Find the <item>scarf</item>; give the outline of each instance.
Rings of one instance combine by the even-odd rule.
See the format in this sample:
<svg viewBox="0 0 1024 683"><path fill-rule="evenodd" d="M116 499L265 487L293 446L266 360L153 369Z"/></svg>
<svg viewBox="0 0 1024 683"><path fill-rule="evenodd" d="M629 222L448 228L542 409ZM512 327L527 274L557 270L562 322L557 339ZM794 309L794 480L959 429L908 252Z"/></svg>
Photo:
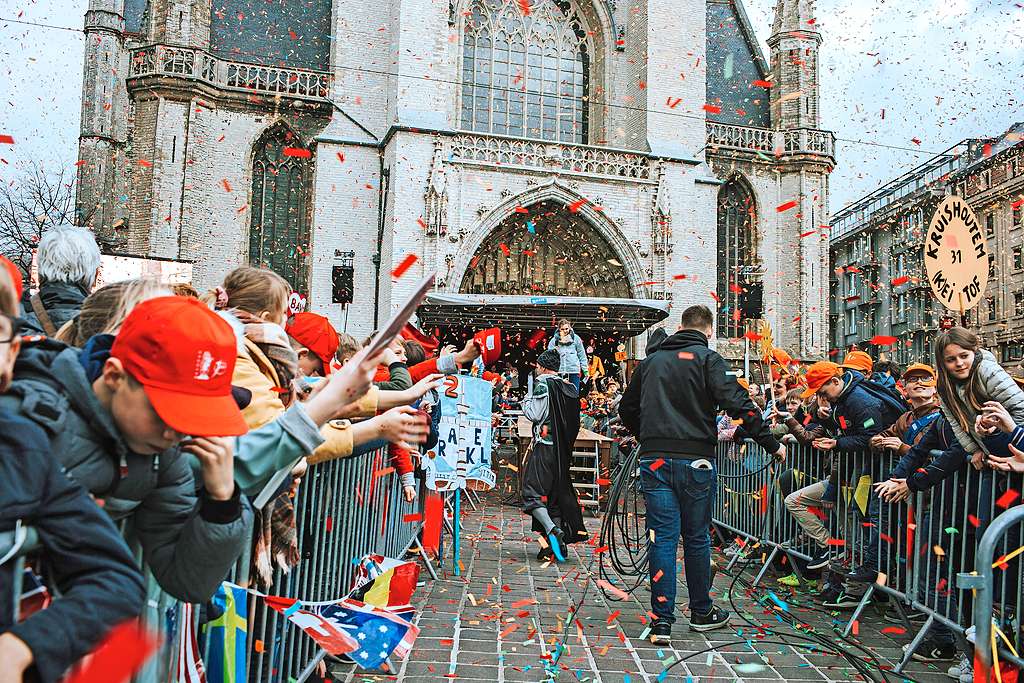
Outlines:
<svg viewBox="0 0 1024 683"><path fill-rule="evenodd" d="M285 406L289 405L294 397L293 381L299 374L297 354L292 348L285 330L279 325L267 322L247 312L232 308L231 312L244 326L244 334L247 339L258 346L270 361L278 377L280 385L277 389Z"/></svg>

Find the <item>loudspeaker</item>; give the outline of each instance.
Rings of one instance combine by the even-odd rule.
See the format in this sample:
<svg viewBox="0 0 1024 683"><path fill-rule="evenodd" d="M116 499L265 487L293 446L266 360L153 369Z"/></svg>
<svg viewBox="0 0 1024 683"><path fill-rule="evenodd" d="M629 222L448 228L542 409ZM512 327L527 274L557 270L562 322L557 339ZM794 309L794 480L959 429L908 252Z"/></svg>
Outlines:
<svg viewBox="0 0 1024 683"><path fill-rule="evenodd" d="M332 269L332 303L349 304L353 302L354 290L354 268L350 265L334 265Z"/></svg>
<svg viewBox="0 0 1024 683"><path fill-rule="evenodd" d="M759 282L746 284L738 296L738 304L741 314L744 319L759 319L762 317L763 305L763 285Z"/></svg>

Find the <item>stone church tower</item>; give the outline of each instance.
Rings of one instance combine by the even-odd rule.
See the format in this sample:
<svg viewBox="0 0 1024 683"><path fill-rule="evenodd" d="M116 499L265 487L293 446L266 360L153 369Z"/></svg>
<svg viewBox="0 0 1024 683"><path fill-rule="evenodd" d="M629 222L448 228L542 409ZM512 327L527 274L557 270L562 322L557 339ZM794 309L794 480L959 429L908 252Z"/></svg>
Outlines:
<svg viewBox="0 0 1024 683"><path fill-rule="evenodd" d="M677 312L695 302L717 307L719 348L734 356L747 325L739 300L761 288L776 342L803 358L824 353L827 285L827 175L834 163L833 134L818 129L818 35L810 0L778 0L768 65L739 0L351 0L89 0L78 207L110 248L149 257L193 260L196 286L209 288L234 266L247 262L273 267L309 298L310 307L357 336L370 332L426 271L437 271L440 293L489 296L578 296L656 302ZM391 278L393 268L411 253L417 259L405 277ZM343 276L351 271L353 303Z"/></svg>

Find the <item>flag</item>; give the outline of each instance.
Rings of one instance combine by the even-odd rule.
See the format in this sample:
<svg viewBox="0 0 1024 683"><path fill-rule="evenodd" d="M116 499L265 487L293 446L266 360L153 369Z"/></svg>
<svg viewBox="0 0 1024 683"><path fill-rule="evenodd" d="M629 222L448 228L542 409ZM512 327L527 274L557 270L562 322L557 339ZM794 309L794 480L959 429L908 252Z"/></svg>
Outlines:
<svg viewBox="0 0 1024 683"><path fill-rule="evenodd" d="M176 664L169 678L170 683L206 683L207 680L202 660L199 654L193 615L194 606L190 603L180 603L178 607L180 633L178 639L178 650L176 654Z"/></svg>
<svg viewBox="0 0 1024 683"><path fill-rule="evenodd" d="M406 620L411 621L414 611L410 604L419 577L420 567L417 562L401 561L379 555L371 554L362 558L358 565L352 589L346 597L374 607L389 610Z"/></svg>
<svg viewBox="0 0 1024 683"><path fill-rule="evenodd" d="M293 599L274 596L265 596L266 605L283 614L331 655L345 655L363 669L377 669L392 656L402 659L410 651L419 632L418 628L400 617L386 610L373 607L347 597L332 603L302 603Z"/></svg>
<svg viewBox="0 0 1024 683"><path fill-rule="evenodd" d="M244 683L247 679L247 617L248 595L246 589L224 581L213 596L213 605L223 610L220 616L204 625L204 631L209 634L206 662L209 683Z"/></svg>

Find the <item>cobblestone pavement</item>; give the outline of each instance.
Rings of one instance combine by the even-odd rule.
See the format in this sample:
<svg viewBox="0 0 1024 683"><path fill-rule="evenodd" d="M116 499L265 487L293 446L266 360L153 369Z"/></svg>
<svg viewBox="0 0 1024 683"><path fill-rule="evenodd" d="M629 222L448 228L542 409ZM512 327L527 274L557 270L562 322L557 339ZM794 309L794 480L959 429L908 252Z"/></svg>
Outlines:
<svg viewBox="0 0 1024 683"><path fill-rule="evenodd" d="M684 611L674 627L672 647L657 647L642 639L650 594L642 587L627 601L608 599L594 584L587 569L597 572L593 545L575 544L566 564L546 564L535 559L539 546L529 528L529 520L516 508L501 505L496 495L489 495L478 512L464 506L461 576L453 576L450 559L437 582L428 579L416 592L417 622L421 631L412 653L398 666L398 677L338 672L340 680L465 681L517 682L550 680L545 669L564 633L566 646L555 667L557 681L651 682L672 681L832 681L865 680L844 658L773 642L783 633L794 643L797 630L780 622L740 588L732 596L738 607L759 625L778 630L770 634L745 622L734 612L729 628L705 634L689 632ZM913 634L893 636L880 632L888 625L872 606L859 623L859 637L846 640L864 646L890 667ZM808 595L780 587L771 587L792 613L829 639L840 640L832 615L814 606ZM913 662L903 676L890 673L888 680L949 681L945 674L948 663L930 665ZM733 578L720 571L715 579L714 599L728 608L725 597ZM577 617L566 626L567 614L585 592ZM685 585L680 577L679 605L686 605ZM588 518L588 525L596 535L599 520ZM770 575L764 583L775 583Z"/></svg>

